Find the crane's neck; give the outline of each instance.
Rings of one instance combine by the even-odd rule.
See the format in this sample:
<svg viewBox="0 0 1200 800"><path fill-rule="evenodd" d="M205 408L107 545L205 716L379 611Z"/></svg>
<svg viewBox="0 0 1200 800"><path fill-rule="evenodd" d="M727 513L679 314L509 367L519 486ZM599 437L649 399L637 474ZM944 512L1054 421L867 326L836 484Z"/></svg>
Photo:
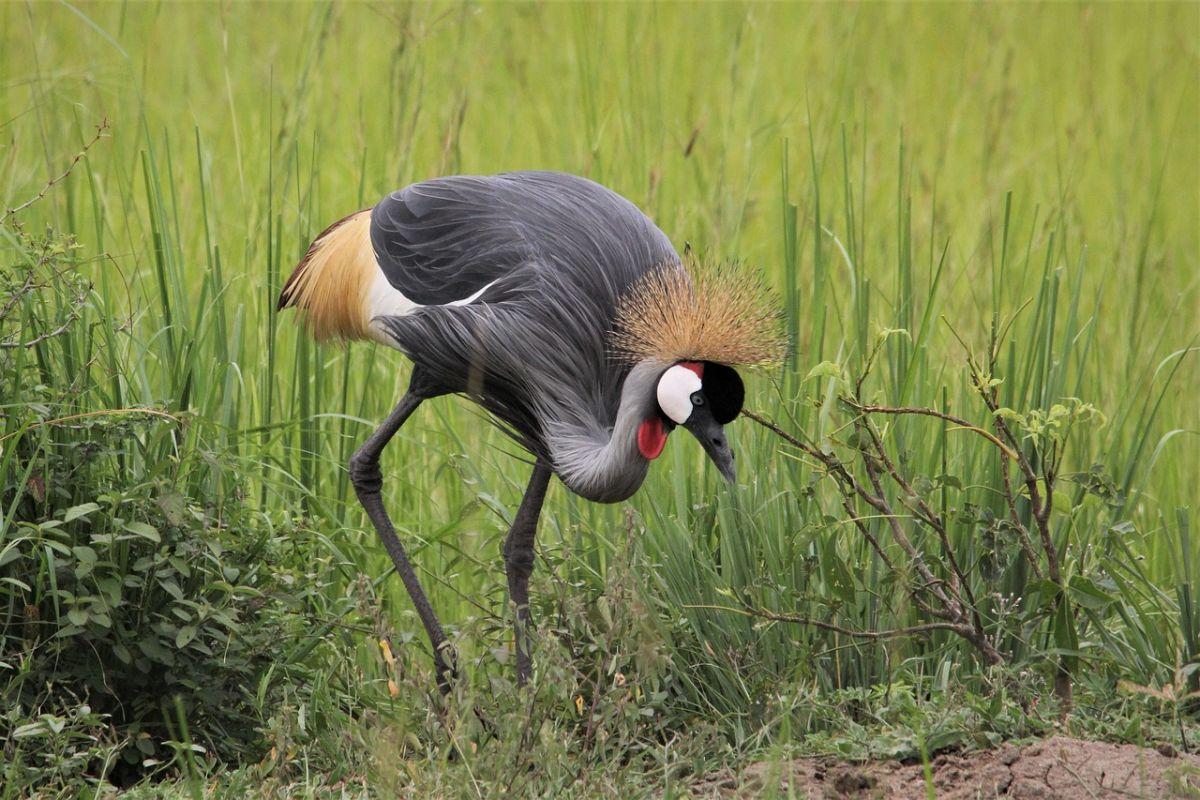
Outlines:
<svg viewBox="0 0 1200 800"><path fill-rule="evenodd" d="M617 414L611 429L551 431L550 445L554 453L556 473L571 491L595 502L620 502L635 493L644 480L650 463L638 450L637 435L641 422L656 411L655 386L664 364L649 360L638 363L631 369L624 382Z"/></svg>

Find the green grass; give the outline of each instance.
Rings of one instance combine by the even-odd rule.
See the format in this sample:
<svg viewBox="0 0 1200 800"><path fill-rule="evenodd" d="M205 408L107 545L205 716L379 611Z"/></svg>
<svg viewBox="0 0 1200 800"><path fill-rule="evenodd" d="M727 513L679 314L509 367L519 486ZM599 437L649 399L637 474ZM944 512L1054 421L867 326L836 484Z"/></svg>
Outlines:
<svg viewBox="0 0 1200 800"><path fill-rule="evenodd" d="M0 336L28 341L71 319L68 333L0 353L0 549L4 581L0 678L6 700L59 709L63 693L31 685L52 671L15 625L28 604L63 626L68 610L57 579L88 537L139 519L178 538L223 541L188 591L211 590L224 568L262 566L259 589L275 600L256 636L287 630L287 648L251 648L244 709L264 731L228 792L262 779L295 795L369 783L425 796L479 791L625 793L770 748L870 748L845 722L901 730L899 748L989 741L1047 731L1054 713L1016 714L1022 703L1048 698L1049 675L1063 658L1076 667L1080 728L1127 739L1173 735L1174 710L1116 693L1118 679L1159 688L1200 654L1200 584L1196 577L1200 273L1200 88L1195 5L853 6L190 6L0 4L0 208L34 198L107 119L110 127L62 183L0 226L0 264L15 281L62 266L92 282L90 293L56 279L0 317ZM395 188L430 175L553 168L587 175L620 191L649 213L677 245L760 268L780 295L794 352L785 367L754 379L748 405L800 436L845 447L833 366L858 376L881 332L890 330L862 391L874 403L944 409L991 429L964 365L1008 325L995 361L1001 404L1026 415L1075 397L1100 409L1106 421L1070 429L1052 523L1070 587L1064 612L1013 548L992 448L935 420L901 418L885 430L889 451L950 522L948 535L1009 664L987 671L964 643L945 633L873 643L713 608L760 608L872 631L920 623L901 575L892 574L856 531L815 463L746 419L733 426L742 485L725 489L693 442L674 441L630 504L597 507L552 488L542 522L535 586L541 688L533 699L514 696L499 545L528 474L512 447L460 399L429 403L384 454L387 502L469 674L455 711L462 759L447 765L445 728L428 706L432 679L420 627L351 491L343 465L404 388L408 369L398 354L373 346L315 347L273 309L280 285L317 231ZM48 229L73 236L80 248L48 257L32 239ZM142 542L102 559L116 577L134 573ZM389 695L378 637L396 647L398 695ZM90 501L102 506L94 523L45 524ZM238 577L208 600L248 613ZM163 756L166 774L203 770L214 743L196 760ZM477 701L498 721L499 740L481 734L468 709ZM911 714L879 688L913 686ZM921 548L937 548L930 533L906 519ZM175 418L141 414L71 415L150 408ZM37 476L64 476L42 498ZM175 719L159 738L185 743Z"/></svg>

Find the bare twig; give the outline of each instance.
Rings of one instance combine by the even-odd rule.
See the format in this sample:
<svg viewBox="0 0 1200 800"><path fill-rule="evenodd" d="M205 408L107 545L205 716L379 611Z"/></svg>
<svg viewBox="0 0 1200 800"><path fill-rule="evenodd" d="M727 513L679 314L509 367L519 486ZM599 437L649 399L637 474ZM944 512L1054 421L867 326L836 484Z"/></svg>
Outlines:
<svg viewBox="0 0 1200 800"><path fill-rule="evenodd" d="M975 601L964 573L958 563L957 558L949 541L945 526L939 516L933 512L896 467L887 454L886 450L873 425L867 419L863 426L871 439L876 455L889 475L910 499L915 502L915 507L909 506L919 518L924 520L938 534L940 542L949 562L952 572L952 588L957 595L960 587L967 593L968 602L974 607Z"/></svg>
<svg viewBox="0 0 1200 800"><path fill-rule="evenodd" d="M1057 615L1066 601L1066 586L1060 571L1058 550L1053 541L1050 525L1054 484L1056 475L1053 460L1043 461L1044 499L1039 488L1039 477L1029 458L1020 446L1018 438L1000 412L998 390L994 383L984 380L972 358L967 359L974 387L991 414L997 431L1013 445L1017 464L1025 480L1032 515L1038 531L1046 559L1048 578L1060 588L1053 600L1053 614ZM1060 719L1066 720L1073 708L1073 680L1067 656L1060 654L1055 671L1053 685L1055 694L1060 702ZM994 330L992 344L989 350L988 373L994 374L997 348Z"/></svg>
<svg viewBox="0 0 1200 800"><path fill-rule="evenodd" d="M849 398L842 399L860 412L869 414L874 413L894 415L918 415L934 417L951 423L959 428L973 432L987 439L1001 450L1006 456L1015 461L1019 458L1018 454L1008 447L994 435L989 432L962 419L931 408L917 407L894 407L860 404Z"/></svg>
<svg viewBox="0 0 1200 800"><path fill-rule="evenodd" d="M3 321L20 300L36 288L40 288L35 282L35 271L29 270L23 283L19 288L13 289L7 301L0 309L0 321Z"/></svg>
<svg viewBox="0 0 1200 800"><path fill-rule="evenodd" d="M743 414L822 464L842 489L844 509L871 546L885 561L890 569L895 569L881 545L853 508L850 498L857 497L877 510L886 521L894 541L906 555L911 567L919 574L922 583L909 589L909 597L922 612L940 620L915 629L905 628L895 635L922 629L952 631L971 643L988 664L1002 663L1003 658L988 640L972 596L966 603L960 594L960 586L965 591L965 578L949 545L943 522L919 497L891 461L864 413L853 421L861 441L869 438L873 444L872 451L861 445L857 448L870 484L871 492L852 474L838 457L801 440L755 412L743 410ZM935 575L922 554L907 536L887 498L882 481L885 474L919 503L912 509L919 519L938 530L947 559L952 559L952 582L948 583ZM949 418L955 423L979 432L1002 449L1007 449L990 434L955 418ZM779 621L803 622L835 631L836 626L805 618L787 618ZM869 638L886 638L891 632L859 632ZM862 410L874 408L842 397L852 407ZM921 592L929 592L936 601L933 605L922 598ZM856 635L853 631L841 630L848 635ZM928 416L947 416L934 412Z"/></svg>
<svg viewBox="0 0 1200 800"><path fill-rule="evenodd" d="M930 590L946 608L950 618L958 621L964 618L962 601L955 590L933 574L919 550L915 547L900 525L888 501L880 479L881 473L881 465L869 452L859 449L868 478L875 492L873 496L863 492L864 499L887 516L887 521L892 532L892 537L905 553ZM865 423L861 419L855 422L861 436ZM952 596L948 596L943 586L950 590Z"/></svg>
<svg viewBox="0 0 1200 800"><path fill-rule="evenodd" d="M1009 512L1010 518L1017 532L1019 543L1036 576L1041 579L1044 575L1033 547L1029 532L1021 520L1017 510L1015 496L1008 473L1008 464L1001 464L1001 475L1004 487L1003 495Z"/></svg>
<svg viewBox="0 0 1200 800"><path fill-rule="evenodd" d="M65 321L58 327L53 330L40 335L31 340L24 342L16 341L0 342L0 349L27 348L31 348L47 340L63 334L68 330L73 322L78 319L79 315L77 310L73 310Z"/></svg>
<svg viewBox="0 0 1200 800"><path fill-rule="evenodd" d="M951 572L951 592L964 615L969 612L973 634L969 638L986 641L986 633L974 594L952 546L943 520L927 504L904 477L889 457L883 444L870 421L865 419L862 426L870 436L875 452L888 474L912 500L901 499L917 516L933 528L937 534ZM966 594L966 605L962 604L962 593Z"/></svg>
<svg viewBox="0 0 1200 800"><path fill-rule="evenodd" d="M743 408L741 414L767 429L794 446L822 462L826 464L826 456L815 448L805 443L781 428L777 424L757 413Z"/></svg>
<svg viewBox="0 0 1200 800"><path fill-rule="evenodd" d="M45 197L49 190L68 176L77 164L100 139L109 126L109 121L106 116L97 127L95 134L72 159L65 170L57 176L50 179L34 197L15 207L8 209L0 218L0 224L4 223L13 215L30 207Z"/></svg>
<svg viewBox="0 0 1200 800"><path fill-rule="evenodd" d="M70 327L80 316L80 312L87 299L88 293L91 289L90 285L77 295L65 320L56 328L27 341L8 341L0 342L0 349L31 348L43 342L67 332Z"/></svg>
<svg viewBox="0 0 1200 800"><path fill-rule="evenodd" d="M976 380L979 395L992 414L997 430L1017 448L1015 461L1023 476L1029 496L1030 507L1037 527L1047 561L1047 568L1050 579L1061 586L1061 577L1058 559L1057 549L1053 543L1049 526L1050 502L1052 495L1053 480L1052 473L1048 472L1046 476L1047 498L1043 499L1039 486L1039 478L1027 456L1019 447L1019 441L999 411L999 405L995 387L988 389Z"/></svg>
<svg viewBox="0 0 1200 800"><path fill-rule="evenodd" d="M948 620L962 619L959 612L951 607L952 603L939 586L945 583L934 576L898 524L894 511L881 494L873 494L865 489L850 473L838 458L800 440L759 414L743 409L742 414L771 431L821 463L840 485L844 492L843 506L858 529L891 569L896 569L877 539L863 523L849 502L849 497L858 496L878 511L887 521L894 537L898 536L897 542L913 562L926 586L946 608L941 609L931 606L915 592L910 594L913 601L925 613ZM881 493L881 489L877 486L876 491Z"/></svg>

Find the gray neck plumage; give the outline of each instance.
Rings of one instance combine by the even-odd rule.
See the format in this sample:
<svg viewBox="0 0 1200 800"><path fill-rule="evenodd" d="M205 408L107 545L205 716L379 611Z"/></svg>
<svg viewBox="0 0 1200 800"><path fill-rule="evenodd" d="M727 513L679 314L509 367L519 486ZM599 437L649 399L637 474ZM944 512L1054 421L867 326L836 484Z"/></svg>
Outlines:
<svg viewBox="0 0 1200 800"><path fill-rule="evenodd" d="M650 462L640 454L637 444L638 429L643 420L656 411L655 386L664 366L661 362L649 360L640 362L631 369L624 382L617 414L611 430L562 429L549 430L549 443L553 452L555 471L571 491L591 501L609 503L626 500L642 485Z"/></svg>

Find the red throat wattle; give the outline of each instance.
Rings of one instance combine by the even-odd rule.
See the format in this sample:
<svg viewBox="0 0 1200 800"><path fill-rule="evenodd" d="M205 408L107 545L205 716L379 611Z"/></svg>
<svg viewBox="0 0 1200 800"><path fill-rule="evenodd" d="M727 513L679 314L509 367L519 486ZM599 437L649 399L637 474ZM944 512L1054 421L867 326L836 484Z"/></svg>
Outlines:
<svg viewBox="0 0 1200 800"><path fill-rule="evenodd" d="M638 448L642 456L649 460L653 460L659 456L665 446L668 434L662 419L657 416L643 420L638 429L637 438Z"/></svg>

